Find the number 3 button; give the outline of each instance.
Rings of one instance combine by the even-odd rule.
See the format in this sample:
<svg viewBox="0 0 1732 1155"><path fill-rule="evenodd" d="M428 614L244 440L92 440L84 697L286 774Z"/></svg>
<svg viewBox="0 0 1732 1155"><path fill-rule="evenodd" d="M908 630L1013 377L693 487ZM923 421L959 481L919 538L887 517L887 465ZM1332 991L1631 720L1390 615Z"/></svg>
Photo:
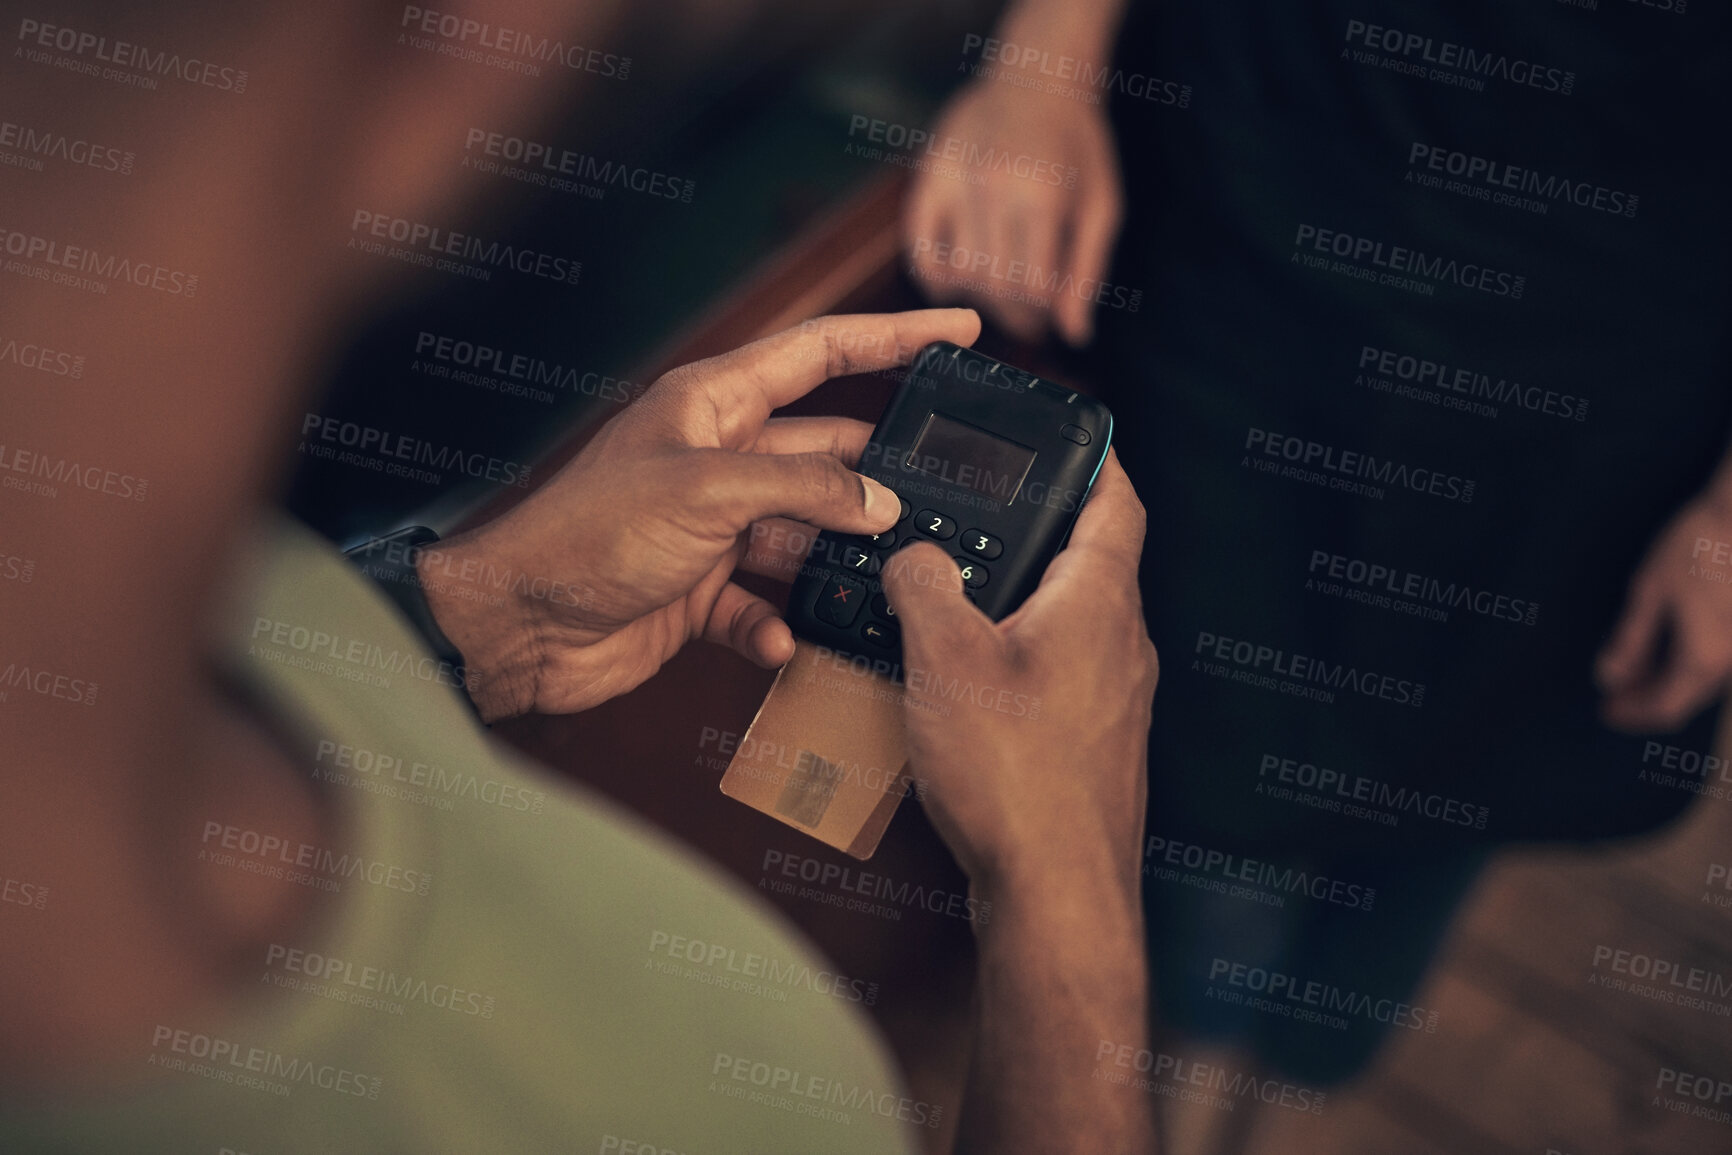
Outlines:
<svg viewBox="0 0 1732 1155"><path fill-rule="evenodd" d="M962 547L967 551L987 560L997 559L1002 554L1002 544L999 539L976 529L970 529L963 534Z"/></svg>
<svg viewBox="0 0 1732 1155"><path fill-rule="evenodd" d="M929 509L919 511L915 519L916 526L922 534L941 540L948 540L955 535L957 527L953 520Z"/></svg>

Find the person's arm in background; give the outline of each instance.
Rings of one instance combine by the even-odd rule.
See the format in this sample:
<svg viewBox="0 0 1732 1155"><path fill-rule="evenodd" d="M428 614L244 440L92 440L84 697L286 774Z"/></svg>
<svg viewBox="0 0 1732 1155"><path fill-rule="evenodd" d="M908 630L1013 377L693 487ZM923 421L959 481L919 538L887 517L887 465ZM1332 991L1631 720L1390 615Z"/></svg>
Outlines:
<svg viewBox="0 0 1732 1155"><path fill-rule="evenodd" d="M1144 530L1144 512L1115 456L1109 458L1070 539L1026 604L996 625L965 599L956 567L939 547L924 542L892 556L885 570L886 585L902 626L911 693L906 716L912 770L930 781L926 809L991 915L976 926L979 962L974 1053L958 1136L959 1151L1000 1153L1083 1151L1154 1152L1153 1102L1145 1092L1095 1077L1104 1050L1148 1046L1148 972L1140 896L1150 712L1159 663L1143 624L1137 575ZM991 700L1038 702L1038 713L1010 714L930 692L960 679L1012 692Z"/></svg>
<svg viewBox="0 0 1732 1155"><path fill-rule="evenodd" d="M1675 730L1727 688L1732 675L1732 584L1709 577L1703 570L1732 570L1725 562L1732 553L1732 455L1730 451L1703 492L1685 506L1659 534L1632 579L1625 608L1595 666L1603 696L1602 712L1609 724L1635 731Z"/></svg>
<svg viewBox="0 0 1732 1155"><path fill-rule="evenodd" d="M1022 339L1039 339L1050 324L1066 341L1078 346L1092 339L1092 287L1106 276L1122 217L1123 197L1117 154L1106 112L1108 89L1095 87L1096 104L1074 94L1043 91L1054 73L1071 78L1059 82L1073 89L1089 88L1080 70L1092 76L1110 68L1125 0L1018 0L1009 7L992 36L1001 46L1015 45L1014 53L997 50L998 60L981 62L995 74L968 83L953 97L933 128L936 142L963 141L963 156L1027 156L1028 166L965 165L970 184L942 168L917 174L904 211L903 232L913 275L934 302L971 304ZM979 280L971 265L983 253L1001 270L1018 267L1017 297L1045 297L1046 306L973 290L961 282ZM1039 82L1026 87L1013 82L1020 78Z"/></svg>

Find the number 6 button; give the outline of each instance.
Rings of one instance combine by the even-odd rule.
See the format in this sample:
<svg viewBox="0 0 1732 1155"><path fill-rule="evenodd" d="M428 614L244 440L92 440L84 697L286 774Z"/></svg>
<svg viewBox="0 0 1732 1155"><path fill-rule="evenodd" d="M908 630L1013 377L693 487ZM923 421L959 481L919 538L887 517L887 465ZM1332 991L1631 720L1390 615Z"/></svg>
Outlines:
<svg viewBox="0 0 1732 1155"><path fill-rule="evenodd" d="M957 527L953 520L929 509L920 510L915 519L916 526L922 534L941 540L948 540L955 535Z"/></svg>
<svg viewBox="0 0 1732 1155"><path fill-rule="evenodd" d="M986 567L977 562L972 561L966 558L959 557L955 559L960 567L962 580L968 588L975 589L982 587L986 584L989 576Z"/></svg>
<svg viewBox="0 0 1732 1155"><path fill-rule="evenodd" d="M976 529L970 529L963 534L962 546L965 550L982 558L989 560L998 558L1002 552L1002 544L999 539Z"/></svg>

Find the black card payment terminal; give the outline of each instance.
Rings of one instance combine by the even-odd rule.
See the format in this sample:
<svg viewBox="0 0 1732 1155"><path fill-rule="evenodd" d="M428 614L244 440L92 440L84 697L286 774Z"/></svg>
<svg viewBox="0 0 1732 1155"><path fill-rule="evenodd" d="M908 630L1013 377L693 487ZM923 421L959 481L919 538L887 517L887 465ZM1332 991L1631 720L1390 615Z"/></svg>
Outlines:
<svg viewBox="0 0 1732 1155"><path fill-rule="evenodd" d="M900 681L901 635L878 576L892 553L915 541L930 541L948 550L957 561L968 596L991 620L1003 619L1025 601L1064 542L1108 451L1114 424L1110 411L1098 401L954 343L938 342L924 347L882 416L863 455L858 471L890 487L901 499L901 515L895 527L874 537L820 533L793 585L786 617L795 635L843 654L863 658Z"/></svg>

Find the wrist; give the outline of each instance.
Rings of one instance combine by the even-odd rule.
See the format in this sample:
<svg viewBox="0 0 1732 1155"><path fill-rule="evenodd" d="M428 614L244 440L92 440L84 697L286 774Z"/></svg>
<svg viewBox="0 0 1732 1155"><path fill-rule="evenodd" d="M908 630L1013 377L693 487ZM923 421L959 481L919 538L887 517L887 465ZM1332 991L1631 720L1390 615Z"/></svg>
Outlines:
<svg viewBox="0 0 1732 1155"><path fill-rule="evenodd" d="M999 23L996 36L1005 43L1035 50L1024 60L1003 63L1016 69L1040 68L1065 71L1060 62L1066 56L1077 62L1068 67L1073 70L1084 64L1097 73L1110 67L1124 0L1098 0L1094 3L1077 3L1073 0L1021 0L1010 7Z"/></svg>
<svg viewBox="0 0 1732 1155"><path fill-rule="evenodd" d="M1147 942L1140 894L1125 895L1121 887L1092 885L1089 879L1053 879L1042 882L1010 885L989 889L971 886L977 913L972 930L983 958L1009 952L1020 957L1040 958L1048 968L1075 977L1087 974L1091 986L1137 1005L1147 999Z"/></svg>
<svg viewBox="0 0 1732 1155"><path fill-rule="evenodd" d="M1076 840L1059 853L1005 857L989 869L982 870L971 881L971 891L981 904L989 904L995 920L1042 924L1056 931L1079 932L1088 937L1119 931L1140 941L1142 924L1141 875L1136 867L1105 851L1091 852L1085 840Z"/></svg>
<svg viewBox="0 0 1732 1155"><path fill-rule="evenodd" d="M543 646L535 614L509 587L502 590L484 580L485 575L499 573L478 530L420 551L415 558L416 573L429 608L438 625L463 656L469 694L485 723L530 712L537 698Z"/></svg>

